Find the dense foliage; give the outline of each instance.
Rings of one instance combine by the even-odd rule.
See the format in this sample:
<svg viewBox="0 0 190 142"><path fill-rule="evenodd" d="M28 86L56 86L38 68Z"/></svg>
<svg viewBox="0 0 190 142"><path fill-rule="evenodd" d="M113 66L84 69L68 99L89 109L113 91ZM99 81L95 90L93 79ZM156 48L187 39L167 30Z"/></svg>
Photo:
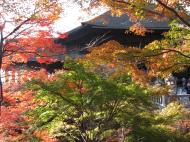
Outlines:
<svg viewBox="0 0 190 142"><path fill-rule="evenodd" d="M48 129L50 133L60 141L64 141L73 142L77 141L99 142L107 140L126 141L132 142L137 141L149 142L156 141L160 142L163 141L175 141L173 142L181 141L185 142L189 140L184 136L170 128L168 124L175 122L188 114L189 113L175 103L174 107L178 106L177 113L173 109L172 113L167 113L168 109L161 113L155 112L152 105L149 101L150 91L138 85L132 81L131 77L127 74L116 76L118 77L111 78L103 76L84 68L82 64L71 61L69 61L65 66L68 70L61 72L59 72L49 81L40 78L34 80L28 84L31 89L35 90L35 100L41 103L34 109L28 112L31 121L30 122L32 126L29 131L32 132L38 129ZM164 112L168 114L163 116Z"/></svg>
<svg viewBox="0 0 190 142"><path fill-rule="evenodd" d="M133 24L127 32L132 32L138 35L146 35L146 32L151 32L141 25L140 21L147 17L158 20L171 20L176 19L171 25L171 30L164 34L164 39L160 41L154 41L142 49L132 47L127 49L115 41L111 41L91 50L90 53L78 62L67 60L64 65L65 70L56 73L50 77L46 74L40 73L36 74L32 73L31 74L38 77L27 83L25 92L17 92L13 84L9 92L5 92L5 98L3 102L3 90L0 78L0 101L2 116L0 119L0 141L29 141L33 142L37 141L54 142L60 141L67 142L101 142L105 141L130 142L189 142L190 136L190 112L181 105L176 102L170 104L162 110L158 110L151 102L151 95L166 95L169 89L162 86L158 92L150 82L153 77L165 77L174 72L183 70L189 67L190 52L189 51L189 40L190 36L189 31L190 24L188 20L189 16L188 8L190 4L189 0L127 0L76 0L82 5L88 3L92 6L86 9L87 11L92 7L99 7L100 2L110 8L113 15L120 16L123 14L128 14ZM12 0L12 2L5 0L0 5L0 42L0 69L9 67L14 62L26 62L32 58L44 63L52 62L56 60L54 52L63 54L64 50L54 44L52 37L52 30L50 25L58 18L62 10L59 0L50 1L44 0ZM14 29L6 28L10 22ZM40 30L43 27L48 28L49 32ZM31 32L37 32L36 37L32 37ZM27 72L27 76L31 73Z"/></svg>

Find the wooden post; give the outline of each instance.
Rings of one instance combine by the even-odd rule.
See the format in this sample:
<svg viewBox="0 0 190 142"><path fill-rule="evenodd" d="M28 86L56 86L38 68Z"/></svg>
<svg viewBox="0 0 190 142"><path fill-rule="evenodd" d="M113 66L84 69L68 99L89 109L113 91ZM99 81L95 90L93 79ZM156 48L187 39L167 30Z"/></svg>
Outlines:
<svg viewBox="0 0 190 142"><path fill-rule="evenodd" d="M7 70L5 70L5 84L7 84L9 79L9 75Z"/></svg>
<svg viewBox="0 0 190 142"><path fill-rule="evenodd" d="M11 84L12 78L12 71L8 71L8 80L9 84Z"/></svg>
<svg viewBox="0 0 190 142"><path fill-rule="evenodd" d="M20 84L21 78L21 71L22 70L18 69L17 74L17 83Z"/></svg>
<svg viewBox="0 0 190 142"><path fill-rule="evenodd" d="M164 108L166 105L166 96L164 95L160 97L162 97L162 104Z"/></svg>
<svg viewBox="0 0 190 142"><path fill-rule="evenodd" d="M15 70L15 83L18 83L18 78L19 78L18 74L18 70Z"/></svg>
<svg viewBox="0 0 190 142"><path fill-rule="evenodd" d="M3 85L5 82L5 71L3 70L1 70L1 74L2 76L1 75L2 79L1 77L2 81Z"/></svg>
<svg viewBox="0 0 190 142"><path fill-rule="evenodd" d="M12 78L11 83L15 83L15 70L13 68L11 76L12 77L11 80Z"/></svg>

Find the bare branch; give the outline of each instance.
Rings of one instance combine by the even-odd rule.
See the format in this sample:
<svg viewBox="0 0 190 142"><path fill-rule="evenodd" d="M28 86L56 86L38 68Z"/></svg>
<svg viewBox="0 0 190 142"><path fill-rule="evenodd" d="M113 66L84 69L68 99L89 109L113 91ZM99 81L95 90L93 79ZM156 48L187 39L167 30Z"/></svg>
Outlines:
<svg viewBox="0 0 190 142"><path fill-rule="evenodd" d="M87 44L86 45L85 47L80 50L81 51L83 51L89 48L95 47L96 46L100 43L110 38L110 36L106 37L110 32L110 31L106 33L101 36L97 37L93 40L91 41Z"/></svg>
<svg viewBox="0 0 190 142"><path fill-rule="evenodd" d="M40 12L40 10L38 11L34 11L33 15L32 13L31 16L27 18L27 19L22 22L11 31L4 39L6 39L19 30L21 27L32 19L32 16ZM35 10L36 10L36 9L35 8Z"/></svg>

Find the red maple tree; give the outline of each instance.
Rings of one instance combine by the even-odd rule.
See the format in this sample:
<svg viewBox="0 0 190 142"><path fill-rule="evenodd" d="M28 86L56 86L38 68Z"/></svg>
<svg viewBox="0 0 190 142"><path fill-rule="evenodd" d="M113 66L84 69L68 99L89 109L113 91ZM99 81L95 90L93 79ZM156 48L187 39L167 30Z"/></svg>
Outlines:
<svg viewBox="0 0 190 142"><path fill-rule="evenodd" d="M8 67L12 64L16 62L26 62L33 58L40 62L50 62L55 61L57 57L55 53L62 52L62 48L58 48L53 42L52 35L52 30L51 25L55 20L59 18L59 14L63 11L61 5L58 0L53 0L49 1L45 0L16 0L8 1L10 0L5 0L0 3L0 70L9 68ZM2 79L1 81L2 75L0 71L0 106L3 102L3 94Z"/></svg>
<svg viewBox="0 0 190 142"><path fill-rule="evenodd" d="M29 90L23 91L25 90L20 90L20 86L22 86L25 81L24 77L23 80L20 84L12 84L14 83L4 85L4 104L1 108L0 127L0 141L18 141L23 142L28 141L33 137L35 137L45 142L57 142L56 138L52 138L46 130L36 130L28 135L27 131L31 128L30 127L27 122L30 121L31 117L30 119L27 115L23 115L28 111L38 106L37 105L41 104L43 102L37 101L33 98L33 92ZM34 76L32 77L40 78L44 80L48 81L54 78L54 76L53 76L49 78L47 76L47 72L46 72L42 69L43 70L27 72L27 74Z"/></svg>

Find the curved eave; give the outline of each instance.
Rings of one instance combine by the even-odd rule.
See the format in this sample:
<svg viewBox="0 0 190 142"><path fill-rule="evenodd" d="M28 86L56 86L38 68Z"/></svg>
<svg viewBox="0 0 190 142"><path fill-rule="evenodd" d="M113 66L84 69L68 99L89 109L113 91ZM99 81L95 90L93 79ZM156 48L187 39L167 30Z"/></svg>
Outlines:
<svg viewBox="0 0 190 142"><path fill-rule="evenodd" d="M109 27L105 26L100 26L92 25L92 28L103 29L118 29L123 30L121 29L125 30L129 30L131 28L129 27L117 27L107 26ZM151 30L168 30L171 28L169 27L145 27L146 29Z"/></svg>
<svg viewBox="0 0 190 142"><path fill-rule="evenodd" d="M87 32L91 29L91 26L86 24L87 25L82 25L68 32L67 33L68 36L65 38L58 38L54 41L59 44L65 42L70 42L70 39L74 40L77 39L82 38L86 33Z"/></svg>

